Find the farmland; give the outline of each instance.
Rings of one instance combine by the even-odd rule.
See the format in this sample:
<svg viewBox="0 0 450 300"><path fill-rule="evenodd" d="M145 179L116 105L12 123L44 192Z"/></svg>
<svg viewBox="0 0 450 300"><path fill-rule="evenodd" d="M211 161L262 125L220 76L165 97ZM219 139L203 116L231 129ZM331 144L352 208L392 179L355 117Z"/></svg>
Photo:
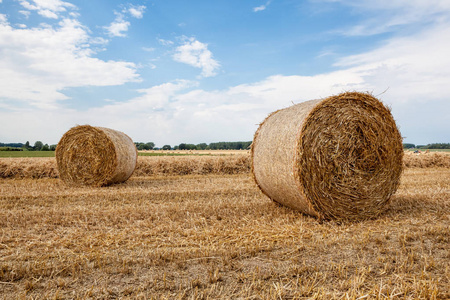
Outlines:
<svg viewBox="0 0 450 300"><path fill-rule="evenodd" d="M80 298L191 299L450 299L450 249L450 155L431 153L422 155L405 154L405 168L399 188L386 212L376 219L350 223L322 222L274 203L258 190L251 176L248 154L207 156L140 157L135 173L127 182L103 188L68 187L59 180L54 158L0 158L0 299L41 298L67 299Z"/></svg>

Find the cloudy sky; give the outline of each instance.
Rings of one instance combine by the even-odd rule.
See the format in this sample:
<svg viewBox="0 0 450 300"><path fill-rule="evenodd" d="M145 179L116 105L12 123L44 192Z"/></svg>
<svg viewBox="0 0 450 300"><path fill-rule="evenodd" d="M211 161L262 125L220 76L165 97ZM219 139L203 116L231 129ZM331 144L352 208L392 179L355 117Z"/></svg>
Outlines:
<svg viewBox="0 0 450 300"><path fill-rule="evenodd" d="M66 131L77 124L109 127L127 133L134 141L155 142L157 146L169 144L251 140L259 123L272 111L311 99L321 98L346 91L368 91L390 106L406 142L420 144L450 141L450 0L223 0L218 1L196 0L101 0L79 1L45 0L0 0L0 142L20 142L40 140L54 145Z"/></svg>

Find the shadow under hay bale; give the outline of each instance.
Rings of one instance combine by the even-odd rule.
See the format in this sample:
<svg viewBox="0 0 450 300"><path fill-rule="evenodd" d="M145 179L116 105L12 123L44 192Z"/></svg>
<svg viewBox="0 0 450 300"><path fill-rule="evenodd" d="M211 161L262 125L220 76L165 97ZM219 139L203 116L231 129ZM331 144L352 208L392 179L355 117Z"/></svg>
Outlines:
<svg viewBox="0 0 450 300"><path fill-rule="evenodd" d="M398 187L402 170L402 160L403 156L402 139L390 111L377 99L366 93L348 92L321 100L312 100L277 111L268 116L260 126L254 136L251 155L253 175L257 184L264 193L273 200L287 206L317 217L329 219L355 220L375 217L385 210L386 204Z"/></svg>
<svg viewBox="0 0 450 300"><path fill-rule="evenodd" d="M115 130L101 127L94 127L87 125L74 127L64 134L57 146L56 151L56 158L59 174L61 179L68 184L96 186L103 186L126 181L132 174L136 167L137 155L137 150L133 142L130 137L123 133Z"/></svg>

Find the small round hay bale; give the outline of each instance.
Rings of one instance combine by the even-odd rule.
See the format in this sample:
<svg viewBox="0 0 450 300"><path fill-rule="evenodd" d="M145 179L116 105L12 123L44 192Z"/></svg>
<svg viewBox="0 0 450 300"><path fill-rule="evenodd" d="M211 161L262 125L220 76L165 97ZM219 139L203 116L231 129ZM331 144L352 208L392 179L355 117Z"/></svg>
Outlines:
<svg viewBox="0 0 450 300"><path fill-rule="evenodd" d="M324 99L307 101L275 112L268 116L256 131L251 149L252 171L256 183L267 196L276 202L311 215L324 219L355 220L375 217L384 211L391 196L398 187L402 170L403 147L401 135L389 110L378 100L369 94L354 92L347 92Z"/></svg>
<svg viewBox="0 0 450 300"><path fill-rule="evenodd" d="M126 181L132 174L136 167L137 155L137 149L130 137L123 133L112 129L100 127L94 127L87 125L73 127L65 133L59 142L56 149L56 155L57 165L60 177L65 183L76 185L103 186Z"/></svg>

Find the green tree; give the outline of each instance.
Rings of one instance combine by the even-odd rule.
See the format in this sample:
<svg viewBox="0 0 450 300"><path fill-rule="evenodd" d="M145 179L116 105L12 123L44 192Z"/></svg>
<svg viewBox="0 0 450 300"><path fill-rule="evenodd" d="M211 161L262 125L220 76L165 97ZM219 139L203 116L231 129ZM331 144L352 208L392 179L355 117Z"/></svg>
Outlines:
<svg viewBox="0 0 450 300"><path fill-rule="evenodd" d="M403 145L404 150L405 149L415 148L415 144L405 143Z"/></svg>
<svg viewBox="0 0 450 300"><path fill-rule="evenodd" d="M427 147L429 149L450 149L450 143L431 143L433 144L428 144Z"/></svg>
<svg viewBox="0 0 450 300"><path fill-rule="evenodd" d="M201 143L197 145L196 146L197 150L204 150L209 146L205 143Z"/></svg>
<svg viewBox="0 0 450 300"><path fill-rule="evenodd" d="M169 145L164 145L162 148L162 150L171 150L171 146Z"/></svg>
<svg viewBox="0 0 450 300"><path fill-rule="evenodd" d="M138 150L152 150L154 148L155 144L152 142L142 143L144 142L135 142L135 144Z"/></svg>
<svg viewBox="0 0 450 300"><path fill-rule="evenodd" d="M193 144L191 144L181 143L178 147L179 150L196 150L197 148L197 146Z"/></svg>
<svg viewBox="0 0 450 300"><path fill-rule="evenodd" d="M45 144L41 149L41 151L50 151L50 148L48 144Z"/></svg>
<svg viewBox="0 0 450 300"><path fill-rule="evenodd" d="M33 150L37 151L41 151L42 147L43 149L44 144L40 141L36 141L34 145Z"/></svg>
<svg viewBox="0 0 450 300"><path fill-rule="evenodd" d="M210 143L208 147L213 150L221 150L219 149L228 150L235 150L246 149L250 146L252 142L250 141L240 141L238 142L222 142Z"/></svg>

